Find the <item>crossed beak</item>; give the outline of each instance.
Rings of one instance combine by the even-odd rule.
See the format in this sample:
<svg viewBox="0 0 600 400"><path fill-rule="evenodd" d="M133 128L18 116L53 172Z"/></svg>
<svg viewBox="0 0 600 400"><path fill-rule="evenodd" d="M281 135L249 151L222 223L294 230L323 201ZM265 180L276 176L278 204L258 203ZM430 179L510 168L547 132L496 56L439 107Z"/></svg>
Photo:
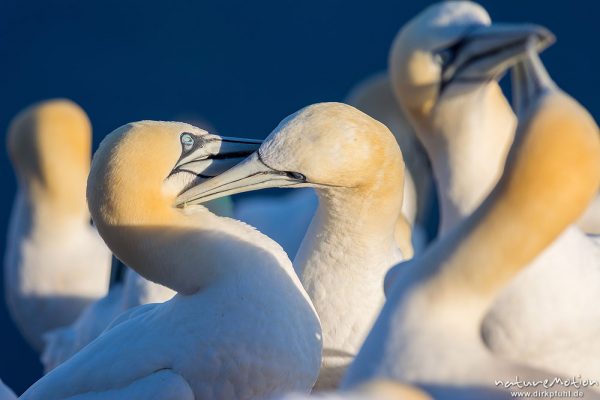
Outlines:
<svg viewBox="0 0 600 400"><path fill-rule="evenodd" d="M280 171L266 165L260 157L260 153L256 151L246 159L234 167L219 175L209 180L189 188L177 197L175 206L182 207L188 204L199 204L225 196L243 192L267 188L294 186L299 186L307 183L306 178L301 174L293 172Z"/></svg>
<svg viewBox="0 0 600 400"><path fill-rule="evenodd" d="M455 57L443 67L442 80L444 84L454 80L474 81L496 79L510 67L526 56L528 50L532 45L539 53L556 41L554 35L544 27L531 24L508 24L494 23L494 24L475 28L464 37L460 42L455 45Z"/></svg>
<svg viewBox="0 0 600 400"><path fill-rule="evenodd" d="M201 178L209 179L222 173L237 164L260 147L262 141L258 140L215 136L212 136L208 139L203 141L202 145L183 155L172 170L171 175L181 172L188 172L196 175Z"/></svg>

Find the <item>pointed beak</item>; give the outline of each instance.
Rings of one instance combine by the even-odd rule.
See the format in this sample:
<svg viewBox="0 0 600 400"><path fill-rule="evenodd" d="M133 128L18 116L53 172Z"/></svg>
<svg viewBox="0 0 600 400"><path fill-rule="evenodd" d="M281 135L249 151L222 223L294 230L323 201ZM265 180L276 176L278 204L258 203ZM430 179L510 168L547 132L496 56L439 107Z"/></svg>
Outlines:
<svg viewBox="0 0 600 400"><path fill-rule="evenodd" d="M520 119L528 110L544 92L557 89L556 85L551 78L540 59L538 53L532 45L527 52L527 56L516 64L512 69L512 101L515 112Z"/></svg>
<svg viewBox="0 0 600 400"><path fill-rule="evenodd" d="M202 178L208 179L218 175L234 166L258 149L263 141L250 139L214 136L198 148L183 156L177 163L171 173L171 175L182 171L192 173Z"/></svg>
<svg viewBox="0 0 600 400"><path fill-rule="evenodd" d="M243 192L257 190L266 188L296 186L306 183L306 179L302 174L276 170L268 166L261 160L258 150L239 164L225 172L209 180L189 188L177 197L175 205L179 207L183 207L189 204L200 204L221 197Z"/></svg>
<svg viewBox="0 0 600 400"><path fill-rule="evenodd" d="M554 35L544 27L530 24L505 24L495 23L489 26L477 27L467 34L460 42L456 44L454 57L448 64L444 66L442 76L444 84L457 80L474 81L497 79L509 68L521 59L525 57L530 43L534 43L535 49L539 52L551 45L555 40Z"/></svg>

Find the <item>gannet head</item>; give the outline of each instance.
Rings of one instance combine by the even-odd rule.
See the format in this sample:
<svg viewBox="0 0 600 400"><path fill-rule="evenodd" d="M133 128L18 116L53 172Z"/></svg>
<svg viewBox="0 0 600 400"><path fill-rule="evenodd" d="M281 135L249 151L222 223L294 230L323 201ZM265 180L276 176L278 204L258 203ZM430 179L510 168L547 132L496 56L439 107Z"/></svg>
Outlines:
<svg viewBox="0 0 600 400"><path fill-rule="evenodd" d="M164 218L172 218L173 204L176 196L187 188L224 171L239 162L258 148L261 142L256 140L230 138L214 135L188 124L176 122L143 121L128 124L117 129L104 139L94 157L87 187L87 197L92 217L101 232L107 226L127 226L149 224L161 224Z"/></svg>
<svg viewBox="0 0 600 400"><path fill-rule="evenodd" d="M534 40L539 52L554 41L553 35L547 30L539 26L528 24L492 24L488 13L479 5L470 1L446 1L428 7L405 25L397 35L392 46L389 58L390 74L396 95L400 102L414 122L421 123L425 120L450 84L464 82L473 83L479 82L484 83L499 78L505 71L525 54L528 41Z"/></svg>
<svg viewBox="0 0 600 400"><path fill-rule="evenodd" d="M19 113L12 121L8 130L7 145L10 158L19 180L19 184L38 202L42 196L45 202L53 203L55 211L58 207L69 213L85 212L85 184L90 165L91 151L91 124L85 112L77 104L65 99L56 99L37 103Z"/></svg>
<svg viewBox="0 0 600 400"><path fill-rule="evenodd" d="M385 173L394 173L394 184L401 187L403 178L403 160L398 145L390 131L382 124L351 106L339 103L321 103L306 107L284 119L267 138L258 150L240 164L223 174L199 185L192 187L181 194L177 200L177 205L196 204L231 194L271 187L300 187L307 186L325 190L333 188L352 188L368 190L380 181L384 181ZM400 198L396 204L401 204Z"/></svg>

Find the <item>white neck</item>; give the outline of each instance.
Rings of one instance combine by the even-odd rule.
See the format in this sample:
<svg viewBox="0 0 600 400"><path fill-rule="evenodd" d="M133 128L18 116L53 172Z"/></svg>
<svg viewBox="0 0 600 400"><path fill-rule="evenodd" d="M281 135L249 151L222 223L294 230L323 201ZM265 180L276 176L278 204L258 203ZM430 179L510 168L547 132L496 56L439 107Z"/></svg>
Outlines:
<svg viewBox="0 0 600 400"><path fill-rule="evenodd" d="M394 239L394 233L401 206L400 201L394 207L381 206L382 200L378 200L376 195L368 197L352 188L335 188L337 189L318 190L319 206L302 243L294 262L298 274L303 277L307 274L321 273L328 274L336 270L346 274L361 275L365 276L380 273L369 269L370 265L386 260L393 260L400 254Z"/></svg>
<svg viewBox="0 0 600 400"><path fill-rule="evenodd" d="M492 190L502 173L507 154L514 137L516 119L497 82L493 81L485 85L463 84L455 84L448 87L434 109L431 124L427 127L429 131L419 135L422 139L431 160L440 198L441 216L440 233L445 233L471 213Z"/></svg>
<svg viewBox="0 0 600 400"><path fill-rule="evenodd" d="M344 370L358 351L384 302L383 282L385 274L390 268L402 260L402 255L394 240L394 228L400 213L402 190L399 184L400 189L396 199L383 204L381 200L377 201L377 195L367 196L363 193L355 193L355 189L330 189L326 191L319 190L319 206L298 252L294 264L321 320L324 346L323 367L318 385L326 387L337 384Z"/></svg>
<svg viewBox="0 0 600 400"><path fill-rule="evenodd" d="M292 279L298 288L301 288L290 261L279 245L249 226L233 219L216 216L201 205L181 211L173 209L153 222L149 221L138 225L122 226L108 226L99 224L99 230L109 246L120 259L147 279L161 284L183 294L193 294L204 288L229 278L239 281L241 274L245 282L261 279L281 279L281 273ZM272 278L264 278L270 274Z"/></svg>

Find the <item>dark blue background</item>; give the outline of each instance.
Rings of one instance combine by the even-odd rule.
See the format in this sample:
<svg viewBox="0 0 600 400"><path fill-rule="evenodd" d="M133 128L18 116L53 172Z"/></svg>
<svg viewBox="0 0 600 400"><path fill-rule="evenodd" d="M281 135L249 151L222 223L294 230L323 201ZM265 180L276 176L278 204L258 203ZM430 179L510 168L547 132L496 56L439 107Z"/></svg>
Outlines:
<svg viewBox="0 0 600 400"><path fill-rule="evenodd" d="M143 119L205 119L222 134L262 138L285 116L310 103L342 100L352 86L370 74L385 69L390 42L402 24L431 2L427 1L282 0L261 1L105 0L101 1L61 0L52 1L0 0L0 129L4 132L11 117L30 103L50 97L67 97L79 103L89 114L94 126L96 147L103 136L126 122ZM598 45L600 3L593 1L524 1L490 0L481 2L496 21L528 21L545 25L557 35L559 41L542 57L558 84L582 103L599 119L600 97L595 93L600 86L600 57ZM19 337L1 301L0 312L0 377L17 392L21 392L39 377L41 370L37 357ZM0 152L2 198L0 202L0 243L5 243L5 232L16 184L4 150Z"/></svg>

